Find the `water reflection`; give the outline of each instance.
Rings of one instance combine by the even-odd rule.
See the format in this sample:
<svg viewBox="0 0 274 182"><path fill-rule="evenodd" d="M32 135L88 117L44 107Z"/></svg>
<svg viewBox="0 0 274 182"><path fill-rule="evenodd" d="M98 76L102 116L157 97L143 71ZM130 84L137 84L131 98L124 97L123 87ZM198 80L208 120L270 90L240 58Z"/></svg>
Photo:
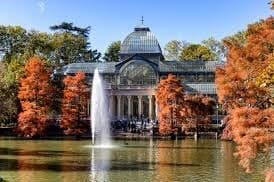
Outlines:
<svg viewBox="0 0 274 182"><path fill-rule="evenodd" d="M110 159L111 149L107 148L91 148L91 160L90 165L91 163L90 177L90 181L101 181L99 182L109 181L109 179L107 173L110 169Z"/></svg>
<svg viewBox="0 0 274 182"><path fill-rule="evenodd" d="M164 141L161 141L157 143L156 158L157 163L155 167L155 177L157 178L153 180L156 181L160 181L158 180L167 181L174 181L173 176L171 170L171 169L173 169L168 166L163 164L165 164L173 161L173 157L175 157L171 154L173 153L172 148L171 150L167 149L164 147L165 143Z"/></svg>
<svg viewBox="0 0 274 182"><path fill-rule="evenodd" d="M229 142L210 140L201 140L196 142L192 140L167 141L161 140L137 141L127 141L126 146L124 141L115 141L117 145L124 145L123 147L112 149L88 148L84 146L90 145L90 141L16 141L0 140L0 176L4 177L7 181L34 181L45 182L54 181L58 182L77 181L135 181L139 182L152 181L218 181L226 182L235 181L262 181L262 172L264 161L259 159L255 164L257 170L251 174L245 174L243 170L238 166L237 161L233 155L234 144Z"/></svg>
<svg viewBox="0 0 274 182"><path fill-rule="evenodd" d="M152 138L151 138L149 142L148 153L149 168L149 169L153 169L154 165L152 164L155 163L155 153L154 142Z"/></svg>
<svg viewBox="0 0 274 182"><path fill-rule="evenodd" d="M34 173L34 169L33 162L36 162L36 157L29 155L23 155L26 154L25 151L21 150L18 150L17 156L17 160L18 164L17 163L18 171L18 182L32 181L30 180L32 180L34 176L33 171ZM32 148L34 147L34 143L32 142L28 142L30 143L26 143L26 147L31 149Z"/></svg>

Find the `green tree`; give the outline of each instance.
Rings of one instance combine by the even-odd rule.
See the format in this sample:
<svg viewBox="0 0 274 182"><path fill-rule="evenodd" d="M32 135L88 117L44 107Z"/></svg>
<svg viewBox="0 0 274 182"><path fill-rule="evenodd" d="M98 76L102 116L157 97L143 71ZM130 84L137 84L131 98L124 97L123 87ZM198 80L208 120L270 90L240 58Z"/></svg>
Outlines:
<svg viewBox="0 0 274 182"><path fill-rule="evenodd" d="M17 114L19 107L17 96L18 85L18 81L23 73L24 62L23 55L27 40L27 31L19 26L0 26L0 47L2 48L3 58L3 62L1 63L0 80L0 103L1 107L0 112L0 121L6 123L15 122L16 120Z"/></svg>
<svg viewBox="0 0 274 182"><path fill-rule="evenodd" d="M51 45L52 35L44 32L41 32L33 30L29 32L28 33L28 40L26 43L26 45L24 51L25 59L28 59L34 56L34 55L38 55L44 59L49 60L50 58L50 60L54 57L53 55L54 51L54 47Z"/></svg>
<svg viewBox="0 0 274 182"><path fill-rule="evenodd" d="M73 23L63 22L59 25L56 25L50 26L50 29L54 31L68 32L72 33L76 33L77 35L81 35L87 38L89 37L89 35L91 27L89 26L85 28L78 27L73 25Z"/></svg>
<svg viewBox="0 0 274 182"><path fill-rule="evenodd" d="M207 61L216 60L216 54L211 51L210 49L203 45L199 44L191 44L182 49L182 50L180 54L180 60L200 60Z"/></svg>
<svg viewBox="0 0 274 182"><path fill-rule="evenodd" d="M170 41L166 44L164 48L165 54L165 59L168 60L179 60L181 51L182 51L182 49L188 45L188 43L184 41L172 40Z"/></svg>
<svg viewBox="0 0 274 182"><path fill-rule="evenodd" d="M115 41L113 42L108 46L107 51L106 51L104 56L103 59L108 62L113 61L118 62L119 60L119 54L121 45L121 41Z"/></svg>
<svg viewBox="0 0 274 182"><path fill-rule="evenodd" d="M0 106L1 104L0 111L0 123L5 125L12 122L12 121L16 119L17 111L17 107L15 103L16 97L17 99L16 95L12 95L13 92L9 92L11 91L6 88L7 87L5 83L4 84L3 80L4 79L0 79ZM0 74L1 78L4 74L6 70L5 65L3 62L0 62Z"/></svg>
<svg viewBox="0 0 274 182"><path fill-rule="evenodd" d="M17 56L12 56L11 59L10 63L3 63L4 65L4 71L1 76L0 80L4 83L5 87L10 88L16 88L18 84L19 79L20 79L24 72L25 59L23 57Z"/></svg>
<svg viewBox="0 0 274 182"><path fill-rule="evenodd" d="M19 26L0 26L0 46L4 53L4 55L3 60L7 62L11 62L10 61L14 55L22 54L24 53L24 49L28 38L27 33L27 31L23 28Z"/></svg>
<svg viewBox="0 0 274 182"><path fill-rule="evenodd" d="M225 52L226 52L224 44L220 41L219 41L212 37L211 37L207 39L202 41L202 44L206 46L208 48L216 55L216 59L219 60L223 60L225 56Z"/></svg>
<svg viewBox="0 0 274 182"><path fill-rule="evenodd" d="M33 30L31 31L27 31L23 28L19 26L0 26L0 42L1 54L3 53L4 57L3 58L4 61L9 63L14 56L22 56L26 59L28 59L35 55L38 55L45 60L48 60L55 68L60 67L66 64L77 62L90 62L99 61L101 54L96 50L90 49L90 43L88 39L89 35L90 27L82 28L75 26L71 23L63 23L60 25L55 25L50 28L55 31L53 34L41 32Z"/></svg>
<svg viewBox="0 0 274 182"><path fill-rule="evenodd" d="M2 62L0 67L0 106L1 104L0 113L0 121L5 123L9 123L13 122L14 123L16 121L17 115L19 108L19 102L17 98L18 87L18 83L23 74L24 70L24 66L25 62L23 58L18 56L18 57L14 56L10 58L10 63L4 63Z"/></svg>
<svg viewBox="0 0 274 182"><path fill-rule="evenodd" d="M101 54L96 50L92 50L90 47L90 43L88 39L90 32L90 27L82 28L75 26L71 23L64 22L59 25L54 25L49 28L54 31L55 31L52 42L53 43L53 47L55 51L55 61L57 65L63 65L75 62L95 62L100 60ZM62 61L58 63L58 60Z"/></svg>
<svg viewBox="0 0 274 182"><path fill-rule="evenodd" d="M85 57L89 57L85 54L88 54L85 48L86 47L84 38L82 36L78 36L68 32L64 32L62 33L54 33L53 35L50 43L54 50L54 55L52 59L53 64L57 67L76 62L80 62L86 60Z"/></svg>
<svg viewBox="0 0 274 182"><path fill-rule="evenodd" d="M12 123L16 123L16 118L18 110L18 105L16 97L15 92L11 92L7 89L5 88L5 84L1 82L0 83L0 106L1 104L0 111L0 123L4 125L10 124Z"/></svg>

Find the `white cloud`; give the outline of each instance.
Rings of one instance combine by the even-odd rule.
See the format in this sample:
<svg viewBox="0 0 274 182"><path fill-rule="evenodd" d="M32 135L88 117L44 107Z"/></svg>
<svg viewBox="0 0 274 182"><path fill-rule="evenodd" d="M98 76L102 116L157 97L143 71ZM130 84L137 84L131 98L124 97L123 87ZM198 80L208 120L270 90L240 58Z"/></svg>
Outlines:
<svg viewBox="0 0 274 182"><path fill-rule="evenodd" d="M37 5L39 9L40 14L43 14L45 12L46 8L46 6L47 0L39 0L37 3Z"/></svg>

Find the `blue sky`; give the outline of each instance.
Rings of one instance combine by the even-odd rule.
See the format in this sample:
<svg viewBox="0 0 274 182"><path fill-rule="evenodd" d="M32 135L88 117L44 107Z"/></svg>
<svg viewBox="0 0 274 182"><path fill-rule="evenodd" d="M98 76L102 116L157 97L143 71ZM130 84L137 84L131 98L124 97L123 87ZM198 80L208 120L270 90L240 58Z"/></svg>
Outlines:
<svg viewBox="0 0 274 182"><path fill-rule="evenodd" d="M72 22L76 25L85 27L90 25L92 28L90 40L92 47L97 49L103 52L112 41L125 39L123 38L132 31L134 26L140 24L141 16L144 16L145 24L149 26L158 39L162 47L170 40L176 39L199 43L202 40L212 36L218 39L225 37L245 28L247 24L254 22L262 18L266 18L273 13L267 4L268 0L1 0L0 5L0 24L9 25L20 25L28 29L36 29L42 31L50 31L48 27L55 24L65 21Z"/></svg>

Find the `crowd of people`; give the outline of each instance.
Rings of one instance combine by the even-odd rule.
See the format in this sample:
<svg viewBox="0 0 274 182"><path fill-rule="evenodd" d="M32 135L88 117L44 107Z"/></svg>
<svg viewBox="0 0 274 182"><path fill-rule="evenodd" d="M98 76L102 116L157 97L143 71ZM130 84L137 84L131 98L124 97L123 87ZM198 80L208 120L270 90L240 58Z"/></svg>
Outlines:
<svg viewBox="0 0 274 182"><path fill-rule="evenodd" d="M137 117L131 117L128 119L123 119L112 121L111 126L113 130L118 131L134 133L153 133L153 128L157 128L158 126L158 121L152 120L151 120L148 118L146 118L142 117L138 119Z"/></svg>

